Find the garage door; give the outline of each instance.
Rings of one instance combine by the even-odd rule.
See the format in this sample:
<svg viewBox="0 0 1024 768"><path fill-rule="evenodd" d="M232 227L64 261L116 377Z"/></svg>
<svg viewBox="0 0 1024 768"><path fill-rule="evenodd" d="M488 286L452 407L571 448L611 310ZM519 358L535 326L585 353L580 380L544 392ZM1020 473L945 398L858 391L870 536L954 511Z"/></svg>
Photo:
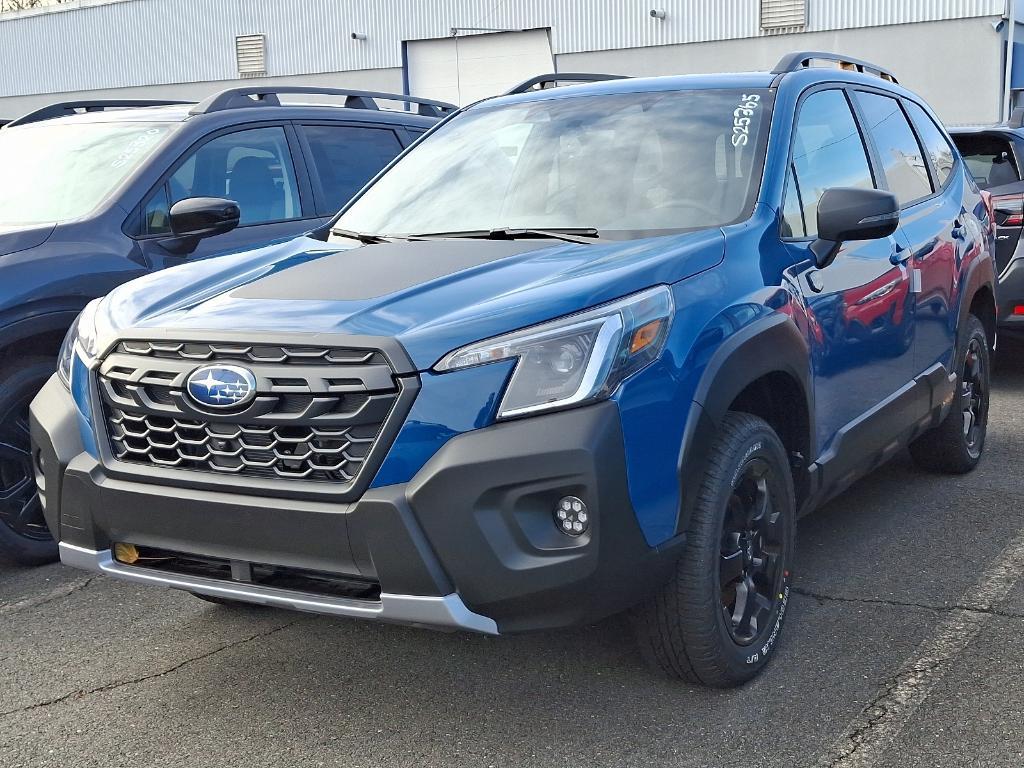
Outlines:
<svg viewBox="0 0 1024 768"><path fill-rule="evenodd" d="M555 71L547 29L518 32L504 32L426 40L408 41L407 47L410 93L418 96L439 99L464 105L485 97L495 95L532 76Z"/></svg>

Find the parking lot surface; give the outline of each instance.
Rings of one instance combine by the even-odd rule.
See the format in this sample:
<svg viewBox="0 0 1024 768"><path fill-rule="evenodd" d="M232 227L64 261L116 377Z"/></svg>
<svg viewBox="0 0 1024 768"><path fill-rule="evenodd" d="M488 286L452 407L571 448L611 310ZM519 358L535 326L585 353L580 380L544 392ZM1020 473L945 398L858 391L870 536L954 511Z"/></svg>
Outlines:
<svg viewBox="0 0 1024 768"><path fill-rule="evenodd" d="M800 523L797 587L781 652L760 678L738 691L709 691L660 678L641 664L625 621L617 618L585 629L502 638L439 633L271 610L220 608L179 592L137 587L55 565L29 570L0 562L0 766L19 766L662 766L1020 766L1024 761L1024 501L1024 345L1001 342L986 454L977 472L965 477L930 476L900 457Z"/></svg>

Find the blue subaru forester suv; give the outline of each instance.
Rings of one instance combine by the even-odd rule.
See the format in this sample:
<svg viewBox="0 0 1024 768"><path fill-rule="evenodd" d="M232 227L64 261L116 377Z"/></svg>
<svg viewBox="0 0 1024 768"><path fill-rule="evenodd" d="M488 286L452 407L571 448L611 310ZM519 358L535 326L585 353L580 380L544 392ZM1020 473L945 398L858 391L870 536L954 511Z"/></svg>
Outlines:
<svg viewBox="0 0 1024 768"><path fill-rule="evenodd" d="M30 565L57 558L57 548L46 526L35 492L29 447L28 404L55 369L58 351L69 326L87 303L130 279L190 260L292 238L328 222L351 196L408 145L455 107L444 103L395 94L302 86L229 88L197 104L146 100L80 101L52 104L8 123L0 133L0 322L0 553ZM317 103L288 103L295 98L322 100Z"/></svg>
<svg viewBox="0 0 1024 768"><path fill-rule="evenodd" d="M792 590L795 520L908 445L918 462L937 471L965 472L977 465L985 440L995 320L992 213L930 109L885 70L843 57L807 52L787 56L771 73L600 80L570 86L527 88L474 104L442 122L380 174L328 227L287 243L167 270L121 287L85 309L65 343L59 371L31 406L38 488L64 563L132 581L180 588L215 602L242 602L491 634L576 625L631 608L643 652L667 673L718 687L738 684L759 672L774 654Z"/></svg>

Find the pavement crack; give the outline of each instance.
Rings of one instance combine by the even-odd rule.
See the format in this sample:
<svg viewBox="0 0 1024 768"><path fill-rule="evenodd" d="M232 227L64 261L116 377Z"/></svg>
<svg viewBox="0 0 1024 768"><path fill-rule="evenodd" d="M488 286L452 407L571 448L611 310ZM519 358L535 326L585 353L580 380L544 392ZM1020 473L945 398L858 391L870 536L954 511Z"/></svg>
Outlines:
<svg viewBox="0 0 1024 768"><path fill-rule="evenodd" d="M809 597L821 603L829 602L850 603L870 605L882 605L905 608L915 608L940 613L950 613L957 611L997 616L1009 618L1024 618L1024 613L1015 612L984 605L958 603L947 605L940 605L881 598L867 598L824 594L798 587L793 587L792 591L802 596Z"/></svg>
<svg viewBox="0 0 1024 768"><path fill-rule="evenodd" d="M63 598L80 591L89 586L96 577L88 577L61 586L41 595L5 604L0 604L0 616L8 615L47 604Z"/></svg>
<svg viewBox="0 0 1024 768"><path fill-rule="evenodd" d="M0 712L0 719L9 716L47 707L67 701L139 684L171 674L196 662L204 660L220 653L273 635L310 619L309 617L300 617L283 625L227 643L205 652L188 658L166 669L126 680L118 680L89 689L82 689L70 692L55 698Z"/></svg>

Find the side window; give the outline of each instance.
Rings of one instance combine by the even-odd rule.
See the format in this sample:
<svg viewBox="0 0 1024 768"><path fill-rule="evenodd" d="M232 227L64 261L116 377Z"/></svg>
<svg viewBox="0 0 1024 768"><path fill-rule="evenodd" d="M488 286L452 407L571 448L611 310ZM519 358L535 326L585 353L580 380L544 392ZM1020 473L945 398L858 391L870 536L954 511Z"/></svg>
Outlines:
<svg viewBox="0 0 1024 768"><path fill-rule="evenodd" d="M805 99L800 108L794 132L792 160L784 205L784 222L788 221L795 237L816 235L817 205L824 191L831 187L851 187L870 188L874 186L866 152L854 118L844 93L839 90L824 90L812 94Z"/></svg>
<svg viewBox="0 0 1024 768"><path fill-rule="evenodd" d="M902 207L931 194L932 188L922 150L897 100L889 97L873 93L857 92L855 97L862 108L866 121L866 130L872 138L880 156L886 180L890 191L894 193Z"/></svg>
<svg viewBox="0 0 1024 768"><path fill-rule="evenodd" d="M142 236L150 236L170 234L169 215L170 202L169 202L166 184L162 184L151 196L149 200L143 208L141 230Z"/></svg>
<svg viewBox="0 0 1024 768"><path fill-rule="evenodd" d="M1011 147L1008 141L1000 137L987 134L959 134L954 139L963 158L965 165L977 184L983 189L999 186L1021 180Z"/></svg>
<svg viewBox="0 0 1024 768"><path fill-rule="evenodd" d="M284 129L279 126L245 130L222 135L203 144L186 159L159 189L155 190L143 207L143 235L169 234L169 207L179 200L191 197L218 197L232 199L239 204L241 215L240 226L259 224L302 218L302 214L296 178Z"/></svg>
<svg viewBox="0 0 1024 768"><path fill-rule="evenodd" d="M395 133L390 129L347 126L307 125L302 127L308 141L326 200L320 201L318 214L327 215L335 213L371 178L401 152L402 147Z"/></svg>
<svg viewBox="0 0 1024 768"><path fill-rule="evenodd" d="M914 102L904 101L905 106L915 126L936 171L939 187L944 187L951 174L953 165L953 154L950 144L943 132L921 106Z"/></svg>

